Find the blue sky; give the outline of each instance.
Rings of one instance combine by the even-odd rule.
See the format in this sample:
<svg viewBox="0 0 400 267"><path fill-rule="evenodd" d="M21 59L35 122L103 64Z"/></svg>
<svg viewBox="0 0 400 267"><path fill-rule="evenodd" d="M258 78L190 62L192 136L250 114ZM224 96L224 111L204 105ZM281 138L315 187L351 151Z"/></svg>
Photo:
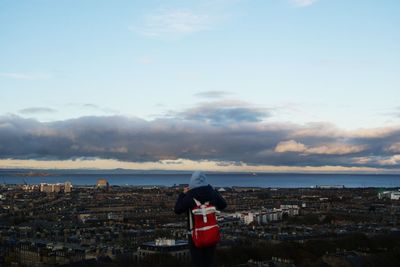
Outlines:
<svg viewBox="0 0 400 267"><path fill-rule="evenodd" d="M338 139L326 141L306 139L299 141L293 134L265 146L268 160L255 159L244 164L268 165L293 167L295 160L272 159L270 153L310 155L317 151L325 151L331 157L334 152L340 161L321 163L310 158L312 167L341 166L348 159L365 163L347 167L378 167L377 162L387 162L394 169L400 162L400 148L389 150L391 146L397 147L398 142L380 134L386 146L381 148L383 154L357 139L361 133L384 133L397 130L400 123L400 29L400 2L393 0L376 1L370 0L274 0L262 1L236 0L196 1L111 1L89 0L79 1L53 0L20 1L0 0L0 88L1 96L0 115L4 125L31 118L41 125L54 129L54 123L67 123L71 120L91 116L97 119L113 117L144 121L148 123L171 121L176 125L196 122L226 130L248 122L254 128L273 127L315 130L324 128L340 132ZM72 157L90 157L131 162L145 161L134 156L120 158L113 155L94 154L83 151L63 155L33 151L23 152L15 148L3 148L3 160L67 160ZM182 158L187 154L163 153L164 157L145 157L146 161L155 162L161 160L226 161L231 163L244 162L243 158L203 152ZM346 153L334 151L333 146L343 148ZM288 151L279 149L284 145L292 148ZM109 144L115 148L129 148ZM331 132L323 130L329 137Z"/></svg>

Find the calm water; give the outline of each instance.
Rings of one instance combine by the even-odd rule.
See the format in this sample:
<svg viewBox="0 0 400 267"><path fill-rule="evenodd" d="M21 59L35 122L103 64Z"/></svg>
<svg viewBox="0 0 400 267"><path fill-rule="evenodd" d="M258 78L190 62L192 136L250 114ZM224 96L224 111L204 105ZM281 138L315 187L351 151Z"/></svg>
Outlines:
<svg viewBox="0 0 400 267"><path fill-rule="evenodd" d="M229 187L232 186L265 187L295 188L300 187L309 187L319 185L343 185L346 187L400 187L400 175L362 174L285 174L267 173L254 175L250 174L220 174L208 174L209 183L215 186ZM25 181L29 184L38 184L42 182L53 183L69 181L76 185L95 185L98 178L106 178L111 185L131 185L135 186L144 185L154 185L171 186L175 184L182 184L187 183L191 174L153 174L145 173L141 174L135 173L108 173L99 171L95 172L81 173L77 173L73 171L59 171L51 172L50 176L41 177L37 176L31 177L25 177L17 176L15 171L0 170L0 183L21 184Z"/></svg>

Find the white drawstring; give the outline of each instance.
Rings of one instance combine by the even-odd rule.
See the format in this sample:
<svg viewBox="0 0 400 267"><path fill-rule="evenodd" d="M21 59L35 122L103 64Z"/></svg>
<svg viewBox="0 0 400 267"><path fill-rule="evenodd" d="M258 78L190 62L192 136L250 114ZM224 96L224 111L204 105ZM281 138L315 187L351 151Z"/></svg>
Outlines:
<svg viewBox="0 0 400 267"><path fill-rule="evenodd" d="M203 205L201 206L203 217L203 222L206 223L207 223L207 218L206 211L205 207L207 206Z"/></svg>

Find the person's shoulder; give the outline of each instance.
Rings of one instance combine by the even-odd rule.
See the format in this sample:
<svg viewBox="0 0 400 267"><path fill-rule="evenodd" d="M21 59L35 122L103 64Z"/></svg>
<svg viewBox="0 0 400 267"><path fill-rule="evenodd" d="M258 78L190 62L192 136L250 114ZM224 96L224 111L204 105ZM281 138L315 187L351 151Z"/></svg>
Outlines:
<svg viewBox="0 0 400 267"><path fill-rule="evenodd" d="M204 191L213 190L213 187L209 184L207 185L201 186L193 189L193 191Z"/></svg>
<svg viewBox="0 0 400 267"><path fill-rule="evenodd" d="M187 192L194 196L208 192L210 192L214 190L212 186L210 185L204 185L206 186L197 187L190 190Z"/></svg>

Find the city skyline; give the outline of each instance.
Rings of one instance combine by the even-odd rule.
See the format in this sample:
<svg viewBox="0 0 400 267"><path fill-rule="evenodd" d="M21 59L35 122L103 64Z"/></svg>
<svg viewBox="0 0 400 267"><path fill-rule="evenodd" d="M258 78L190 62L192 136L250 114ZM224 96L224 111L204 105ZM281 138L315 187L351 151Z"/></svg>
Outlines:
<svg viewBox="0 0 400 267"><path fill-rule="evenodd" d="M3 102L0 108L0 168L110 168L184 170L202 169L227 171L400 172L400 79L397 74L400 68L399 2L392 0L381 1L276 0L266 1L224 0L210 1L115 1L4 1L0 2L0 89Z"/></svg>

